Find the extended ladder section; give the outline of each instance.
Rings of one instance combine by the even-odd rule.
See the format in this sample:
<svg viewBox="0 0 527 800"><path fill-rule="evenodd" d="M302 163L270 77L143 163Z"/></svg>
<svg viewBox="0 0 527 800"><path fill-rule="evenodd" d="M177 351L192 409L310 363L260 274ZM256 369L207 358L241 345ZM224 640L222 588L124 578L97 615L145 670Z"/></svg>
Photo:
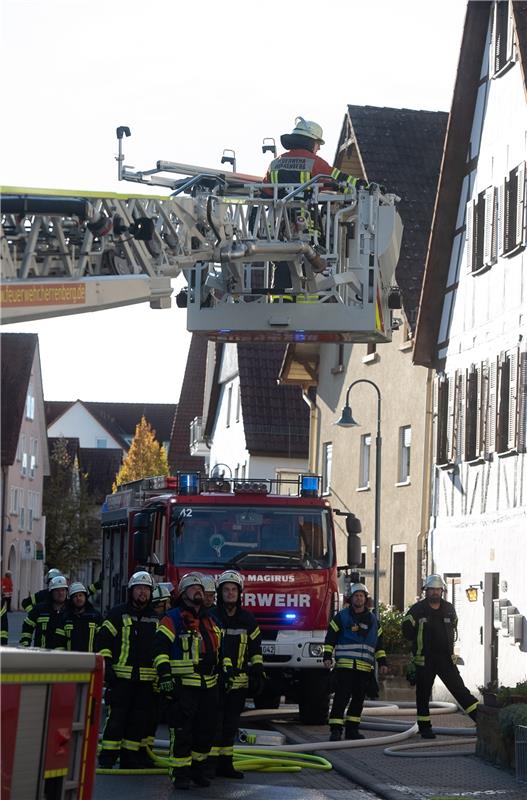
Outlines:
<svg viewBox="0 0 527 800"><path fill-rule="evenodd" d="M178 306L187 308L187 329L221 340L342 341L382 342L391 340L395 273L403 230L394 195L381 193L378 187L341 194L329 177L319 176L302 185L269 186L252 177L160 161L154 170L137 173L119 165L120 178L171 189L171 196L107 194L3 188L1 243L2 267L2 322L13 322L148 301L155 308L170 306L171 280L183 273L188 285L178 296Z"/></svg>

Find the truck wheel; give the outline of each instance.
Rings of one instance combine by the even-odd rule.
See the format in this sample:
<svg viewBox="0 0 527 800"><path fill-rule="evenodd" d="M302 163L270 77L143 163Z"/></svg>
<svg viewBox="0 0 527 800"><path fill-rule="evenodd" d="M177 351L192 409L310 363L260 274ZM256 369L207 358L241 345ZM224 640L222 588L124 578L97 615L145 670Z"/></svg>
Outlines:
<svg viewBox="0 0 527 800"><path fill-rule="evenodd" d="M320 725L327 723L328 717L330 688L328 671L324 669L303 670L300 676L299 699L299 710L300 720L302 724Z"/></svg>

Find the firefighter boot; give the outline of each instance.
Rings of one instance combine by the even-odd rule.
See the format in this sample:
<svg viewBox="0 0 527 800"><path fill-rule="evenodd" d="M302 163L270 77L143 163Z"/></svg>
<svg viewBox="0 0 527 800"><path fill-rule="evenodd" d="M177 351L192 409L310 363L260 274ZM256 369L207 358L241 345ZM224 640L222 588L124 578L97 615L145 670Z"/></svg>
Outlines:
<svg viewBox="0 0 527 800"><path fill-rule="evenodd" d="M365 736L359 732L359 723L355 722L347 722L345 728L345 739L350 740L360 740L365 739Z"/></svg>
<svg viewBox="0 0 527 800"><path fill-rule="evenodd" d="M218 765L216 769L216 776L221 777L236 779L244 779L244 773L234 768L232 756L219 756L218 761Z"/></svg>
<svg viewBox="0 0 527 800"><path fill-rule="evenodd" d="M418 725L421 738L426 739L435 739L436 735L432 729L431 723L425 723L419 722Z"/></svg>
<svg viewBox="0 0 527 800"><path fill-rule="evenodd" d="M179 790L186 790L190 789L190 771L188 767L180 767L178 768L173 768L171 778L174 789Z"/></svg>
<svg viewBox="0 0 527 800"><path fill-rule="evenodd" d="M194 761L193 759L190 769L190 776L193 783L200 787L204 788L210 786L211 781L206 777L204 773L205 767L205 761Z"/></svg>
<svg viewBox="0 0 527 800"><path fill-rule="evenodd" d="M209 756L205 762L204 773L206 778L211 779L215 778L218 761L218 756Z"/></svg>
<svg viewBox="0 0 527 800"><path fill-rule="evenodd" d="M341 741L343 729L341 725L330 725L330 734L329 741Z"/></svg>

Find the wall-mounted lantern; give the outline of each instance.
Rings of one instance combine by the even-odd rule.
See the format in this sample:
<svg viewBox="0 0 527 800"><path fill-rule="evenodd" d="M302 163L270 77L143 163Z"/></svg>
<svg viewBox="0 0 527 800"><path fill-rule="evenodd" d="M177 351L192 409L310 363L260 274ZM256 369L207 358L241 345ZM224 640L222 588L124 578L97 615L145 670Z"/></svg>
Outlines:
<svg viewBox="0 0 527 800"><path fill-rule="evenodd" d="M478 590L483 588L481 582L480 584L474 585L469 586L465 591L467 598L469 602L476 602L478 599Z"/></svg>

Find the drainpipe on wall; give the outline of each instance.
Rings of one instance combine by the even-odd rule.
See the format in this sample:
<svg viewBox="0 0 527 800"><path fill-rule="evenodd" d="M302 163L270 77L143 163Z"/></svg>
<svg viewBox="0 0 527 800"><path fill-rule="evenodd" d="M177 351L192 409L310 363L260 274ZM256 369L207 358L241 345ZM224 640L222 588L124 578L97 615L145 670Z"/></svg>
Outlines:
<svg viewBox="0 0 527 800"><path fill-rule="evenodd" d="M303 385L302 390L302 396L310 410L309 439L308 464L308 470L313 474L317 474L318 456L318 442L319 410L316 401L316 388Z"/></svg>
<svg viewBox="0 0 527 800"><path fill-rule="evenodd" d="M431 500L433 488L432 470L433 456L433 430L434 426L433 413L433 390L435 374L435 370L427 369L427 375L425 405L425 418L422 487L420 526L417 542L417 550L422 553L421 563L417 564L418 577L417 595L421 595L422 578L428 574L432 558L432 554L428 552L428 541L431 507Z"/></svg>

